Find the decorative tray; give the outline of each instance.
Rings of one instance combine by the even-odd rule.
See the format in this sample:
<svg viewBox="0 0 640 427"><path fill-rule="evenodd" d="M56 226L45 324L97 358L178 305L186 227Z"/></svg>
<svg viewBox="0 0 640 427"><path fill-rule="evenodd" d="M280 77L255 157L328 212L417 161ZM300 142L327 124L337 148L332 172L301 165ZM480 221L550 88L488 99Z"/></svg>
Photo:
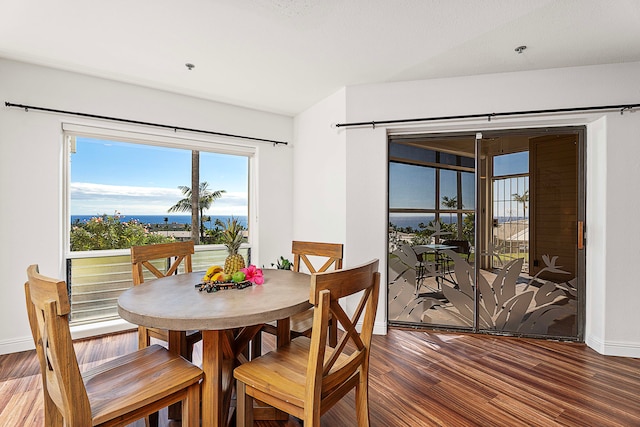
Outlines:
<svg viewBox="0 0 640 427"><path fill-rule="evenodd" d="M200 292L205 291L209 293L216 292L221 290L234 289L243 289L252 286L252 282L248 280L237 282L217 282L205 281L201 283L196 284L195 286Z"/></svg>

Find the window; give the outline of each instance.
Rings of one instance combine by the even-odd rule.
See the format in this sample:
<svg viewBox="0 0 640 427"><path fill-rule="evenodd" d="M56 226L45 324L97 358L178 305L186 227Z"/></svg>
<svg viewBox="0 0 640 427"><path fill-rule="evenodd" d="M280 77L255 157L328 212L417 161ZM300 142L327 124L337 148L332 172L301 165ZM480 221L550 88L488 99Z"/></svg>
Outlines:
<svg viewBox="0 0 640 427"><path fill-rule="evenodd" d="M464 237L473 242L473 227L467 227L468 222L473 223L473 213L475 208L474 157L446 152L446 145L441 147L422 141L408 139L407 141L389 141L389 225L392 235L415 234L414 243L433 243L435 237L434 230L441 229L443 235L460 238Z"/></svg>
<svg viewBox="0 0 640 427"><path fill-rule="evenodd" d="M497 155L493 157L493 175L497 177L502 176L522 174L527 174L529 171L529 151L522 151L519 152L501 155Z"/></svg>
<svg viewBox="0 0 640 427"><path fill-rule="evenodd" d="M96 218L99 223L126 224L130 227L121 227L124 233L136 224L148 231L148 235L158 237L149 243L190 239L191 217L190 190L191 184L192 151L181 148L163 147L77 136L71 153L70 184L70 213L71 217L70 244L71 251L126 248L132 245L148 243L132 232L122 235L122 242L97 238L91 241L92 234L78 232L84 230ZM200 243L211 243L211 232L215 229L216 221L232 216L240 218L245 225L248 211L248 157L199 151L200 192L201 208Z"/></svg>
<svg viewBox="0 0 640 427"><path fill-rule="evenodd" d="M133 134L126 132L87 129L73 125L66 125L65 139L68 152L65 231L67 246L67 275L72 304L71 323L78 324L117 319L117 296L132 285L128 247L136 245L192 239L190 199L193 155L199 160L200 208L198 214L197 247L193 262L194 271L202 270L215 263L223 263L227 250L217 242L222 222L231 217L239 218L246 228L247 237L250 243L249 199L251 160L255 152L252 147L235 146L161 136ZM241 252L250 262L250 244L245 244Z"/></svg>
<svg viewBox="0 0 640 427"><path fill-rule="evenodd" d="M389 165L389 187L390 185L389 200L390 208L407 208L433 210L436 204L434 187L428 183L435 181L436 168L392 162Z"/></svg>

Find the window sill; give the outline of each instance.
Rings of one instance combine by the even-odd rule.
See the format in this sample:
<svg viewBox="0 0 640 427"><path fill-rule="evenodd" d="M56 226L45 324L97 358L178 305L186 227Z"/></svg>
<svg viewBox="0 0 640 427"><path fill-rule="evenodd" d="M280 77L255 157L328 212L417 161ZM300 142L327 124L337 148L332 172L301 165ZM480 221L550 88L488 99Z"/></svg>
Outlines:
<svg viewBox="0 0 640 427"><path fill-rule="evenodd" d="M73 340L87 338L131 330L137 330L137 326L130 323L122 319L116 319L118 320L113 320L89 324L74 326L70 328Z"/></svg>

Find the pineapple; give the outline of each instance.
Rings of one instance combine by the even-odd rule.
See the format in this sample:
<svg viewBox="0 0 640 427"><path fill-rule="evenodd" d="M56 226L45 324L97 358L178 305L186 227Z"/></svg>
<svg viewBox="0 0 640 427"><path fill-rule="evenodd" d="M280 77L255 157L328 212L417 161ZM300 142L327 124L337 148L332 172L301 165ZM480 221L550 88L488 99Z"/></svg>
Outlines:
<svg viewBox="0 0 640 427"><path fill-rule="evenodd" d="M233 218L227 220L222 231L222 242L226 247L229 254L225 260L224 269L224 274L233 274L246 266L244 259L238 252L239 249L244 237L243 234L244 227L239 223L237 219L232 217Z"/></svg>

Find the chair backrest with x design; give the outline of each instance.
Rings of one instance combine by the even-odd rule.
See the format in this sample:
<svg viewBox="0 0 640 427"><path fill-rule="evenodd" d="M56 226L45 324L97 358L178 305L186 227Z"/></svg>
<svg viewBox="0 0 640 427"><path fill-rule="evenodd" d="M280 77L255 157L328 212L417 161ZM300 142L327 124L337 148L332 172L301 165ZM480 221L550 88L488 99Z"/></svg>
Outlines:
<svg viewBox="0 0 640 427"><path fill-rule="evenodd" d="M170 404L183 402L183 426L199 426L200 382L203 374L200 369L157 345L135 352L113 358L97 366L80 371L69 327L71 308L67 291L67 284L63 281L41 275L35 263L27 269L28 280L24 286L28 316L39 362L42 379L44 411L44 425L74 427L123 425L147 417Z"/></svg>
<svg viewBox="0 0 640 427"><path fill-rule="evenodd" d="M311 281L310 303L314 304L314 325L312 330L306 390L313 395L308 397L310 402L319 402L335 392L340 395L339 389L351 389L346 384L356 381L362 385L367 383L369 360L369 354L378 301L380 276L378 270L379 260L373 260L368 263L360 266L343 270L313 274ZM334 350L327 357L327 328L329 316L340 324L344 332ZM347 314L339 303L339 299L362 292L360 300L351 318ZM346 347L350 341L356 350ZM356 327L361 321L361 332L357 331Z"/></svg>
<svg viewBox="0 0 640 427"><path fill-rule="evenodd" d="M91 411L84 383L80 372L72 342L69 326L70 303L68 297L66 283L47 278L39 274L37 265L31 265L28 270L29 281L25 285L25 291L28 314L43 377L43 389L46 408L51 412L54 404L61 411L63 416L67 421L75 419L84 420L91 418ZM51 413L46 415L51 418Z"/></svg>
<svg viewBox="0 0 640 427"><path fill-rule="evenodd" d="M193 241L180 242L138 246L131 247L131 257L133 284L138 285L144 282L144 268L151 272L155 277L160 278L171 275L176 273L181 263L184 263L184 272L188 273L192 272L192 256L194 253L194 245ZM151 261L160 259L171 260L165 272L157 268Z"/></svg>
<svg viewBox="0 0 640 427"><path fill-rule="evenodd" d="M333 265L335 270L342 269L343 251L343 245L336 243L310 242L303 241L292 241L292 252L294 256L293 270L299 272L302 265L306 266L310 273L322 272L326 271ZM324 263L317 269L318 261L313 257L319 257L323 258Z"/></svg>
<svg viewBox="0 0 640 427"><path fill-rule="evenodd" d="M333 266L335 270L342 269L343 251L343 244L333 243L298 241L293 240L292 243L292 253L294 256L293 271L299 272L306 268L309 273L324 272ZM291 316L290 334L292 339L298 336L310 336L313 323L313 308ZM329 325L329 344L334 347L337 342L338 329L335 322L330 318ZM273 335L277 335L277 328L274 321L264 325L262 331ZM261 353L261 339L259 335L253 342L253 354L258 355ZM320 265L318 269L315 265Z"/></svg>
<svg viewBox="0 0 640 427"><path fill-rule="evenodd" d="M150 271L156 278L160 278L176 274L180 265L184 264L184 273L192 273L192 256L194 252L194 245L193 241L179 242L131 247L132 278L134 286L144 283L144 268ZM162 329L138 326L138 335L139 349L149 346L152 338L168 341L168 331ZM197 331L182 331L180 335L179 353L188 360L192 361L193 344L201 339L201 333ZM166 268L159 269L151 262L159 260L166 263Z"/></svg>
<svg viewBox="0 0 640 427"><path fill-rule="evenodd" d="M355 389L357 426L369 426L368 386L369 359L380 286L379 260L375 259L356 267L311 274L310 302L313 306L313 325L310 339L306 336L297 337L289 343L237 367L234 371L237 394L237 426L253 426L253 400L257 399L303 420L305 426L321 427L320 417L344 397L350 390ZM344 330L335 349L327 345L329 319L339 322ZM349 296L360 299L351 317L343 310L338 299ZM357 332L356 325L360 326L361 331Z"/></svg>

